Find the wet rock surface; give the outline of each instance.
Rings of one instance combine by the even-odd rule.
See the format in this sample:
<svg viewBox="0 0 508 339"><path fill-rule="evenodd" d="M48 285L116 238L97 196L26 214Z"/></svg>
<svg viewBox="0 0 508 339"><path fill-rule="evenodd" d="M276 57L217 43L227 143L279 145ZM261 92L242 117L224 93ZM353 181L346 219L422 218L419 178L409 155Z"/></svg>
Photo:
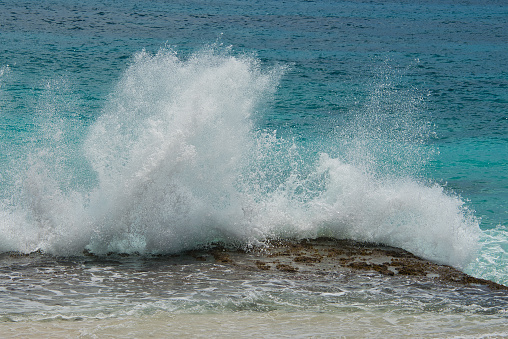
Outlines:
<svg viewBox="0 0 508 339"><path fill-rule="evenodd" d="M271 270L295 274L316 273L326 274L332 272L350 272L358 274L378 274L388 277L406 277L419 281L468 286L475 285L482 285L494 290L508 290L508 287L488 280L473 277L450 266L437 264L416 256L409 252L402 249L378 244L358 242L350 240L339 240L327 238L320 238L296 242L275 240L267 242L265 246L256 247L248 251L231 250L219 245L214 245L210 251L195 255L196 260L214 260L219 264L231 265L241 268L267 271Z"/></svg>
<svg viewBox="0 0 508 339"><path fill-rule="evenodd" d="M93 262L123 265L130 260L141 258L145 261L155 260L160 263L166 262L176 266L192 262L207 265L218 265L233 268L235 272L248 271L255 271L280 273L304 276L311 275L352 274L356 276L371 276L376 275L387 278L404 278L424 283L436 283L453 286L471 286L480 285L492 290L503 290L508 291L508 287L489 280L473 277L450 266L438 264L416 256L406 250L380 244L360 242L349 240L340 240L329 238L317 238L298 241L282 240L269 240L260 245L244 250L218 243L209 245L202 249L189 251L173 255L142 256L138 254L116 253L109 253L105 256L97 256L85 249L83 258L88 258ZM36 266L40 263L46 265L45 260L56 261L72 261L77 259L52 258L38 251L28 254L23 254L16 252L9 252L1 254L1 258L8 261L15 260L27 261Z"/></svg>

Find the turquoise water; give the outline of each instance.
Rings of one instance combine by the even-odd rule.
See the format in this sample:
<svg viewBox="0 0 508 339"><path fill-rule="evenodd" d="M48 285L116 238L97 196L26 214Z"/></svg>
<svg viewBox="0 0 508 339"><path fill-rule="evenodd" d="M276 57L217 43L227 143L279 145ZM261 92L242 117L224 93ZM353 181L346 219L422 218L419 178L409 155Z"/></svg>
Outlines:
<svg viewBox="0 0 508 339"><path fill-rule="evenodd" d="M508 5L498 1L397 1L259 1L197 1L97 2L87 1L0 1L0 251L43 252L55 255L80 255L84 249L101 254L111 252L176 253L218 240L247 246L271 237L300 238L323 236L380 242L403 248L437 262L453 265L476 276L507 284L508 156Z"/></svg>

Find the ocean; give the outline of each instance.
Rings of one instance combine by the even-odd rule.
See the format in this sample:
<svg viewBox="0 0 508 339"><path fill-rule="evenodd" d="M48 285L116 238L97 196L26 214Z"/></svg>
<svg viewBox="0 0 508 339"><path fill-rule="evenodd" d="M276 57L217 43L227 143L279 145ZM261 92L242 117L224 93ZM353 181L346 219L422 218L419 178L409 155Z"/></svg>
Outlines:
<svg viewBox="0 0 508 339"><path fill-rule="evenodd" d="M508 3L496 0L356 1L247 1L243 0L189 1L0 0L0 331L7 336L86 337L199 336L326 337L350 336L371 337L500 337L508 335L507 315L508 293L479 287L456 287L369 274L357 276L334 271L327 275L247 270L188 256L216 244L245 252L266 245L268 240L298 241L321 238L346 239L401 248L434 263L452 266L472 276L508 286Z"/></svg>

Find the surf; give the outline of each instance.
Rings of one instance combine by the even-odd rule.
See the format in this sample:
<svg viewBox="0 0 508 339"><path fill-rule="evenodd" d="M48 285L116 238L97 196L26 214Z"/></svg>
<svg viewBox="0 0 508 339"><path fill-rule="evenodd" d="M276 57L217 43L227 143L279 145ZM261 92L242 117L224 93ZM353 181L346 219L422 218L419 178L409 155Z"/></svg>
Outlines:
<svg viewBox="0 0 508 339"><path fill-rule="evenodd" d="M254 55L234 53L232 49L211 45L189 56L180 56L175 49L163 48L154 55L143 50L134 56L103 107L100 116L89 124L75 127L62 117L69 104L48 100L55 106L42 106L40 129L46 137L32 144L20 164L11 164L13 183L1 204L0 251L32 252L37 250L56 255L81 255L84 250L99 255L110 253L168 254L180 252L217 242L246 247L274 238L297 239L328 237L381 243L402 248L424 258L461 268L474 259L478 248L479 221L467 207L463 199L439 185L418 175L425 153L420 136L425 133L410 113L419 100L407 101L408 92L393 107L395 92L383 91L383 86L374 87L370 103L349 122L338 126L330 133L307 143L260 126L257 122L268 112L287 69L284 65L265 66Z"/></svg>

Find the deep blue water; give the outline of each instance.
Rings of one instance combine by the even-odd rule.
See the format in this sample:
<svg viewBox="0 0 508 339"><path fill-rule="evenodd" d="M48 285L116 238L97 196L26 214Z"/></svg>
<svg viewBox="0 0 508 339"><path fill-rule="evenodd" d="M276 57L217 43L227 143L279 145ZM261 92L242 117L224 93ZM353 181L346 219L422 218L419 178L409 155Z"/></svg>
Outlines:
<svg viewBox="0 0 508 339"><path fill-rule="evenodd" d="M28 252L38 249L54 254L79 253L85 248L100 251L174 252L218 239L239 239L245 243L271 236L307 237L327 235L388 243L498 282L507 283L508 245L508 5L502 1L173 1L16 1L0 1L0 182L1 188L0 251L16 250Z"/></svg>

